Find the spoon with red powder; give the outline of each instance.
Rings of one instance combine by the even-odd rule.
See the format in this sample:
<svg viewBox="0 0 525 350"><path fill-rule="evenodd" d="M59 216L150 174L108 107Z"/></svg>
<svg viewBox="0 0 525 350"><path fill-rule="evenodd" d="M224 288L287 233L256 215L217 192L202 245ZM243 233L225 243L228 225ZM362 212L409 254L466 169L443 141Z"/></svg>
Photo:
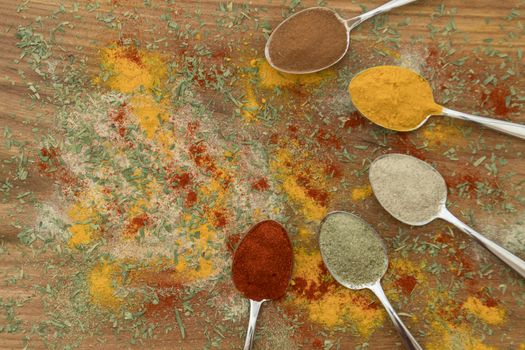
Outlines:
<svg viewBox="0 0 525 350"><path fill-rule="evenodd" d="M235 286L246 298L250 299L250 315L244 350L248 350L252 348L256 323L260 308L263 302L281 298L285 293L291 277L293 258L292 246L287 233L283 226L274 220L266 220L258 223L250 229L239 245L234 254L232 268L232 275Z"/></svg>

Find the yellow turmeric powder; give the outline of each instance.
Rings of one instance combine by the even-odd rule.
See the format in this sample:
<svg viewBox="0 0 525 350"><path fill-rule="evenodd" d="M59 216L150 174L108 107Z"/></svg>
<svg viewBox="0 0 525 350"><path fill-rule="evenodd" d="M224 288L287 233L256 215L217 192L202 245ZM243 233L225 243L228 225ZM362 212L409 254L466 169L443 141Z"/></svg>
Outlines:
<svg viewBox="0 0 525 350"><path fill-rule="evenodd" d="M418 127L428 116L441 114L443 107L434 102L432 90L428 82L422 77L413 71L402 67L392 66L379 66L365 70L354 77L349 85L349 92L354 106L371 121L386 128L399 131L409 131Z"/></svg>
<svg viewBox="0 0 525 350"><path fill-rule="evenodd" d="M465 302L462 307L468 312L481 320L486 323L490 325L499 325L504 323L506 314L505 309L497 306L488 306L484 304L481 300L473 296L469 296Z"/></svg>

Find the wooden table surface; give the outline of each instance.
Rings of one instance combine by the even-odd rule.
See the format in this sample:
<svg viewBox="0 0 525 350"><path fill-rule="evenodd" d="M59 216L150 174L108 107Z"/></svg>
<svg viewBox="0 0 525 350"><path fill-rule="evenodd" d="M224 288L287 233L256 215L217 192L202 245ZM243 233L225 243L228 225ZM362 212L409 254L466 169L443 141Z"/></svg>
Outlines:
<svg viewBox="0 0 525 350"><path fill-rule="evenodd" d="M77 1L83 20L74 20L73 1L33 0L29 1L3 0L0 4L0 115L0 180L3 194L0 204L0 275L0 349L22 349L26 343L24 337L30 337L28 349L47 348L33 327L49 317L42 302L45 293L33 287L37 283L45 289L47 281L42 279L42 267L50 262L58 262L53 252L34 254L31 247L21 245L18 234L26 227L38 224L38 203L50 203L60 207L56 180L42 175L36 165L42 135L56 135L52 86L45 85L24 59L20 62L21 49L17 45L16 28L32 23L35 30L40 30L38 18L44 19L43 31L47 36L53 24L64 23L65 33L56 32L59 59L87 57L87 75L94 77L99 73L99 49L123 37L151 42L163 37L158 18L168 9L199 10L203 27L214 33L219 4L226 6L231 3L217 0L158 2L112 1L99 1L100 7L86 12L87 1ZM515 88L515 108L499 116L525 125L524 101L518 98L525 95L522 52L525 48L525 2L521 0L488 1L424 0L392 12L383 31L373 34L373 23L366 23L352 35L352 52L348 60L337 66L336 70L350 69L353 73L372 64L377 57L388 56L398 64L412 66L417 63L424 68L439 61L440 67L433 69L433 83L438 101L449 100L446 105L469 112L494 113L497 108L486 95L484 105L476 88L464 92L454 100L453 75L443 76L444 72L458 71L466 76L469 72L490 90L492 73L500 83ZM525 142L465 123L453 122L453 126L470 130L459 137L435 141L422 130L402 139L391 150L423 155L444 174L450 187L452 175L484 156L488 159L479 168L480 181L493 177L485 166L494 155L500 171L496 178L508 179L501 187L509 193L510 208L488 196L473 195L468 198L452 195L452 211L516 253L525 256L525 209L523 200L525 173ZM476 343L457 345L457 349L525 349L525 290L523 282L515 275L507 273L500 263L456 231L457 235L475 257L475 268L481 269L487 261L493 273L475 275L474 279L486 280L499 304L506 310L506 320L501 325L476 325L486 329L486 339L480 339L486 347ZM185 323L187 337L182 341L179 332L159 333L155 339L131 346L126 334L114 336L110 325L101 334L84 335L79 348L201 349L210 342L199 321L188 319ZM305 349L333 348L324 339L339 339L342 350L363 344L364 339L314 325L294 338L294 346ZM387 237L395 238L399 224L385 214L371 197L364 202L353 204L352 208L361 211L367 220L382 227ZM249 57L260 57L264 43L260 31L252 37L244 33L244 43L235 42L231 37L213 37L214 44L231 41L235 48L230 53L234 60L249 51ZM251 0L248 7L267 9L250 14L275 26L290 7L281 1ZM400 348L399 341L391 324L386 321L369 339L370 349ZM350 18L360 11L359 2L370 9L381 4L381 0L366 1L332 0L327 4ZM432 334L423 340L422 318L407 318L407 323L424 345L439 343L440 334ZM354 131L348 142L374 143L371 131L380 130L368 124ZM226 334L219 348L240 348L240 334ZM435 223L412 232L428 234L447 231L444 223ZM405 313L418 314L425 300L402 306ZM70 273L75 267L57 263L53 274ZM19 146L6 147L10 139L28 143L23 152ZM27 180L16 179L20 169L28 169ZM263 328L271 322L270 316L263 316L260 324ZM19 327L11 331L5 327L20 319ZM35 98L28 81L38 88L39 100ZM450 66L464 57L471 58L463 65ZM244 318L234 325L241 330L247 320L246 313ZM305 7L316 5L315 1L297 1ZM50 349L60 343L48 335ZM160 51L169 51L170 47L159 40ZM423 65L412 60L422 60L411 52L423 54ZM437 121L435 127L450 126L449 122ZM23 306L8 306L11 300L19 301ZM476 154L471 146L474 139L479 147ZM111 16L118 19L114 22L99 20ZM278 349L280 345L269 343L266 348ZM313 334L321 340L311 342L312 337L303 334ZM503 284L509 291L504 293L497 289ZM507 80L501 79L507 71L512 71ZM392 49L392 37L400 45ZM108 28L117 21L120 28ZM233 8L237 8L244 2L236 1ZM337 200L329 208L345 202ZM280 315L272 308L271 317ZM396 25L409 17L405 25ZM466 324L477 322L469 318ZM493 210L484 210L493 205Z"/></svg>

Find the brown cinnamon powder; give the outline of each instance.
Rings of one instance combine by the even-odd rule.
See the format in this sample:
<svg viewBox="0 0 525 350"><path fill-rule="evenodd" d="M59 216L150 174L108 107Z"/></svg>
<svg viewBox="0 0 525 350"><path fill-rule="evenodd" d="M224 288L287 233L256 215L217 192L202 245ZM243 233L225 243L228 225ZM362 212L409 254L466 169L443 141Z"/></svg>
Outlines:
<svg viewBox="0 0 525 350"><path fill-rule="evenodd" d="M275 67L284 71L293 72L303 72L320 70L332 64L344 55L347 47L347 31L345 26L333 11L328 9L316 8L298 13L280 26L273 34L268 49L268 56Z"/></svg>

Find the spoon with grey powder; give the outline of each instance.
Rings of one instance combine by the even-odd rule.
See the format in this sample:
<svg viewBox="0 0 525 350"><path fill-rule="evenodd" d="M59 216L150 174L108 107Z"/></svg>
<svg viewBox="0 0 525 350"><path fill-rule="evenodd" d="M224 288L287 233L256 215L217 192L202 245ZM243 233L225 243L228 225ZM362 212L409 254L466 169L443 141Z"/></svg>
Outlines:
<svg viewBox="0 0 525 350"><path fill-rule="evenodd" d="M510 252L471 228L456 217L446 208L447 192L447 186L441 174L427 163L417 158L402 154L388 154L378 158L371 164L369 172L369 179L375 196L384 209L401 222L415 226L423 226L438 218L445 220L454 225L474 239L520 275L525 278L525 261Z"/></svg>
<svg viewBox="0 0 525 350"><path fill-rule="evenodd" d="M336 281L347 288L357 290L366 288L372 291L382 303L400 335L407 349L419 350L423 349L409 331L391 305L382 288L380 281L388 267L388 257L385 245L382 239L369 224L354 214L342 211L336 211L330 213L322 220L319 233L319 245L322 258L327 268Z"/></svg>

